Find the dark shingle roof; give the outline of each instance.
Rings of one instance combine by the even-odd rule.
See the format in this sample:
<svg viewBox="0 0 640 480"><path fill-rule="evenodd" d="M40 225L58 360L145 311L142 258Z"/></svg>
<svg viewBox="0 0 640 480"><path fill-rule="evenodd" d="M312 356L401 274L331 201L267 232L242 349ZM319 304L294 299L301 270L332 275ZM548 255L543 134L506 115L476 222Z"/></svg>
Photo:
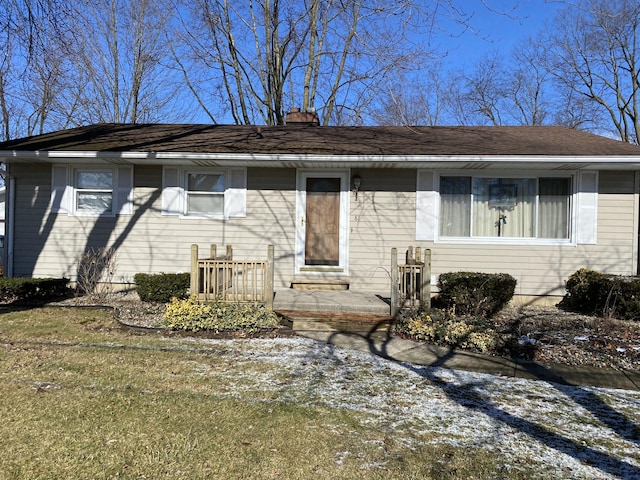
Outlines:
<svg viewBox="0 0 640 480"><path fill-rule="evenodd" d="M326 127L299 125L269 127L216 125L126 124L99 124L66 130L0 143L0 152L17 151L161 152L279 154L363 155L483 156L487 155L564 156L640 156L640 147L596 135L560 127Z"/></svg>

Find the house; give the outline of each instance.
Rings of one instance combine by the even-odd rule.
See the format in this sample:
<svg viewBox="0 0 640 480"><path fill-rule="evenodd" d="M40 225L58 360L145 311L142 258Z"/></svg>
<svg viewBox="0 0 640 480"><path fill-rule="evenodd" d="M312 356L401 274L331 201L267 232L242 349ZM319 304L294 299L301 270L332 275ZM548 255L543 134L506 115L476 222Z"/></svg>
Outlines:
<svg viewBox="0 0 640 480"><path fill-rule="evenodd" d="M516 294L524 300L563 296L566 278L582 266L615 274L637 274L640 203L640 148L614 140L562 127L321 127L310 113L291 114L286 126L264 126L99 124L0 143L0 161L7 165L9 193L6 270L9 275L19 277L76 277L78 256L88 248L107 246L117 250L116 283L131 284L134 274L190 271L190 245L233 245L234 258L262 258L269 244L275 245L275 289L285 289L300 281L333 283L386 296L390 289L390 252L393 247L404 253L410 245L432 250L432 282L440 273L456 271L505 272L518 280Z"/></svg>

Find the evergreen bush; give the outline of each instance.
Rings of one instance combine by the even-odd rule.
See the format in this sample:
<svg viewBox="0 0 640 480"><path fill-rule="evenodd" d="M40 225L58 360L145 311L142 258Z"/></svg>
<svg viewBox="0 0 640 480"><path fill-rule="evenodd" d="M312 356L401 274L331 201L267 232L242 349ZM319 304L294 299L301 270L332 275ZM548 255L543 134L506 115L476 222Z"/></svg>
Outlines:
<svg viewBox="0 0 640 480"><path fill-rule="evenodd" d="M516 279L510 275L503 273L495 274L471 272L452 272L439 275L438 285L440 293L436 301L444 308L453 309L457 315L481 316L489 318L506 306L514 295L516 284Z"/></svg>
<svg viewBox="0 0 640 480"><path fill-rule="evenodd" d="M566 294L562 302L562 306L572 311L583 313L600 315L632 320L640 320L640 278L631 276L610 275L587 269L583 267L570 276L566 284Z"/></svg>
<svg viewBox="0 0 640 480"><path fill-rule="evenodd" d="M400 318L395 325L396 332L414 339L450 347L476 350L483 353L498 351L504 344L504 340L487 319L476 317L457 317L449 312L434 310L430 314L415 312Z"/></svg>
<svg viewBox="0 0 640 480"><path fill-rule="evenodd" d="M7 303L25 301L40 301L54 299L68 296L70 292L69 285L69 279L63 278L14 278L0 277L0 302Z"/></svg>
<svg viewBox="0 0 640 480"><path fill-rule="evenodd" d="M173 298L183 299L188 296L190 285L190 273L168 274L163 273L159 274L153 274L137 273L134 277L134 281L136 285L136 291L142 301L167 303Z"/></svg>
<svg viewBox="0 0 640 480"><path fill-rule="evenodd" d="M182 300L175 298L166 306L163 323L165 327L174 330L179 330L197 332L202 330L219 332L224 331L235 331L242 330L248 332L255 332L265 328L272 328L278 326L279 322L278 318L273 312L258 304L235 304L218 301L207 303L200 302L193 296Z"/></svg>

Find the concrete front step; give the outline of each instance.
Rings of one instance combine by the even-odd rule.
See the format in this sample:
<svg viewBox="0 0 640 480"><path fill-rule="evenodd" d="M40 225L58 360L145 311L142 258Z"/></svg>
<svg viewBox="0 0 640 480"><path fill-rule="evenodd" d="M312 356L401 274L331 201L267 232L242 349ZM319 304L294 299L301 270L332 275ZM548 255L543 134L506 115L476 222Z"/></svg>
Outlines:
<svg viewBox="0 0 640 480"><path fill-rule="evenodd" d="M321 332L333 332L367 334L377 332L388 331L392 323L392 318L386 315L324 312L290 311L277 311L276 313L282 317L285 323L291 326L294 331Z"/></svg>
<svg viewBox="0 0 640 480"><path fill-rule="evenodd" d="M379 296L372 293L356 292L349 290L340 291L320 290L300 290L289 288L289 289L276 290L273 307L275 311L302 311L332 313L344 313L386 315L390 314L390 305Z"/></svg>

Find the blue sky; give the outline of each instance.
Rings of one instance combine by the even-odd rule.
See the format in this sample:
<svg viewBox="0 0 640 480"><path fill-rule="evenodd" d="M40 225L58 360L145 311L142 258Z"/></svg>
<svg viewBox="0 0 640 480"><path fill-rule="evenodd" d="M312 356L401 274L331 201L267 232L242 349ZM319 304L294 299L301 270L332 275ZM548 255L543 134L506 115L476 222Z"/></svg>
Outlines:
<svg viewBox="0 0 640 480"><path fill-rule="evenodd" d="M449 52L443 60L444 66L457 68L471 65L486 54L497 50L507 55L516 44L530 36L534 35L544 27L546 21L551 21L556 13L567 5L562 2L551 0L521 0L517 1L503 0L460 0L455 3L466 13L472 15L466 32L460 25L442 20L441 25L443 33L432 39L432 46L441 52ZM444 32L459 33L459 35L446 35Z"/></svg>

